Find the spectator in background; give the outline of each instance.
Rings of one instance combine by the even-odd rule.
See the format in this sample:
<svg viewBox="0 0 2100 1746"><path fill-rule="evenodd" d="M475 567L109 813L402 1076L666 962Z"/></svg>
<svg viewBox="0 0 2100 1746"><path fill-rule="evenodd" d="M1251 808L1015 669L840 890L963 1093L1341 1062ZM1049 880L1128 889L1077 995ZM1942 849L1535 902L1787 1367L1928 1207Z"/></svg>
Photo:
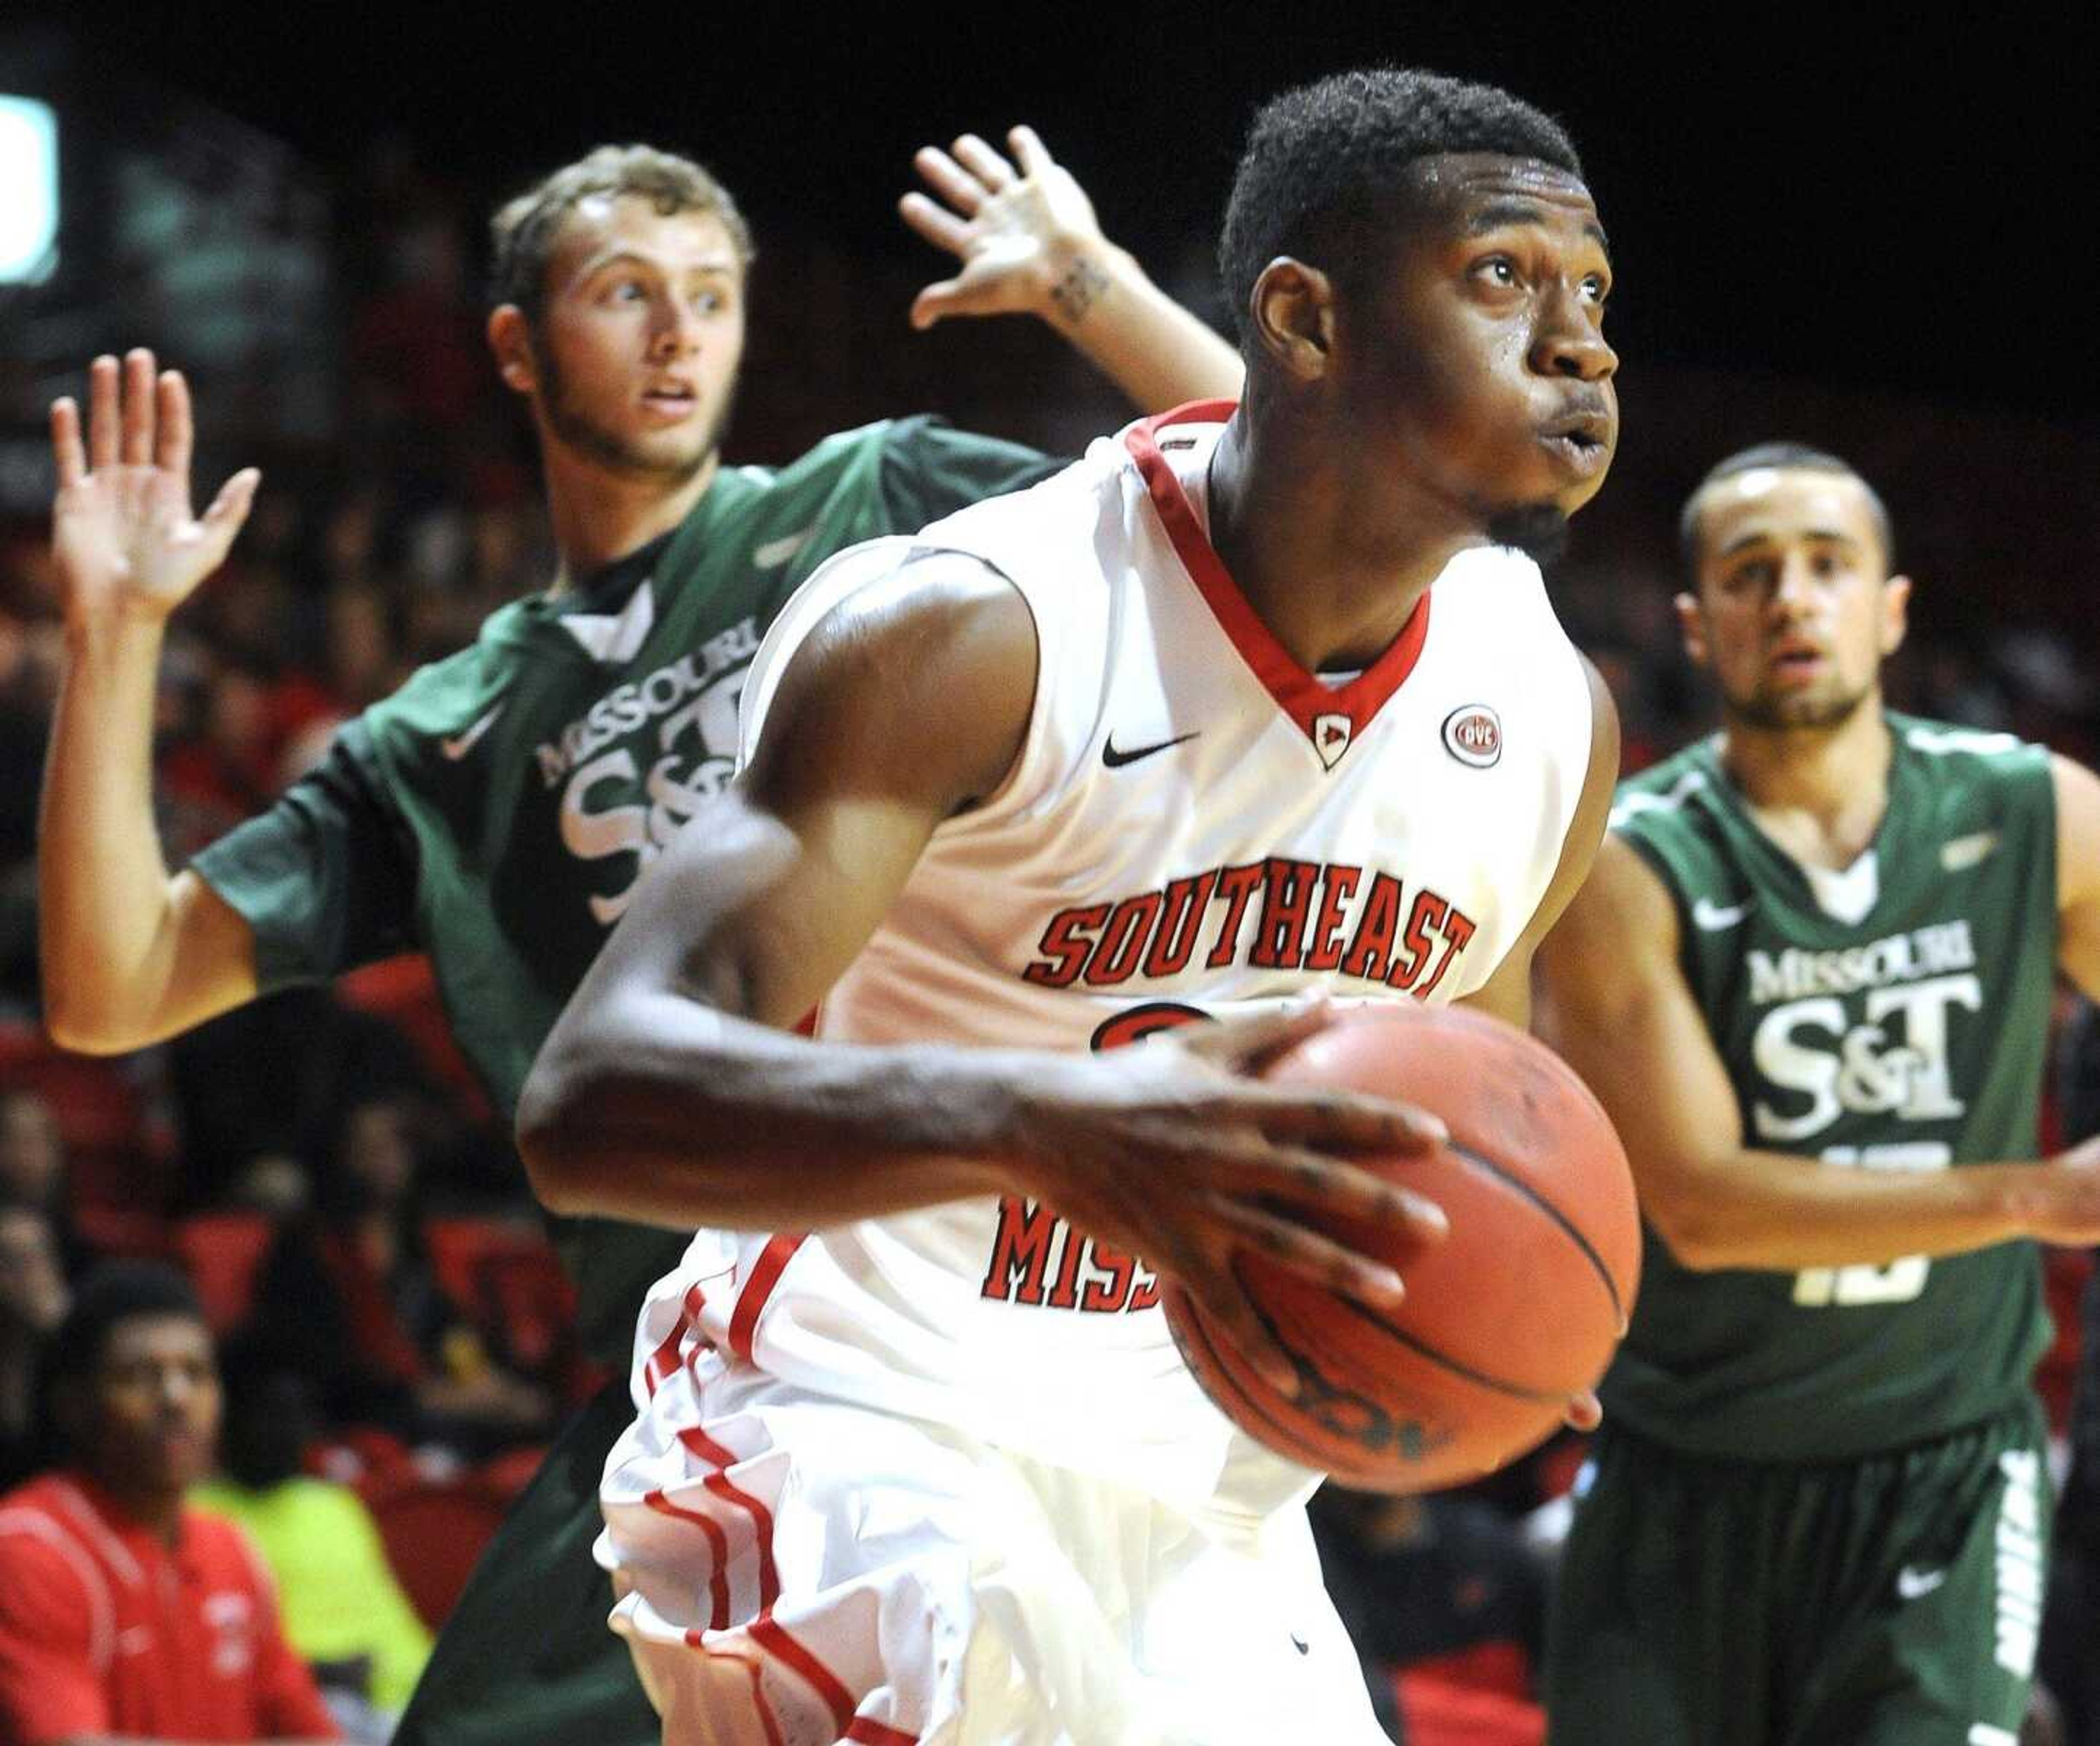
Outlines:
<svg viewBox="0 0 2100 1746"><path fill-rule="evenodd" d="M319 1740L338 1736L308 1671L285 1641L269 1578L236 1528L191 1508L188 1494L210 1468L221 1408L214 1353L196 1298L179 1274L163 1265L112 1263L86 1281L52 1344L50 1400L67 1465L0 1497L0 1737L13 1746L56 1746L61 1742Z"/></svg>
<svg viewBox="0 0 2100 1746"><path fill-rule="evenodd" d="M37 1387L41 1354L68 1307L68 1297L52 1223L42 1206L0 1201L0 1492L10 1488L36 1470L42 1453Z"/></svg>
<svg viewBox="0 0 2100 1746"><path fill-rule="evenodd" d="M412 1442L437 1440L475 1457L548 1432L553 1404L545 1391L507 1372L441 1294L423 1249L411 1111L402 1100L379 1100L355 1105L346 1115L336 1155L322 1180L320 1219L287 1221L260 1268L249 1331L278 1361L315 1379L333 1421L381 1426Z"/></svg>
<svg viewBox="0 0 2100 1746"><path fill-rule="evenodd" d="M93 1257L74 1230L69 1205L64 1139L56 1117L43 1096L26 1086L0 1092L0 1206L33 1206L43 1215L56 1247L62 1275L70 1278L83 1270Z"/></svg>
<svg viewBox="0 0 2100 1746"><path fill-rule="evenodd" d="M277 1585L286 1638L309 1663L345 1735L354 1739L385 1742L429 1654L431 1639L386 1561L379 1528L362 1501L349 1487L302 1474L303 1453L321 1432L315 1390L307 1377L273 1365L262 1355L229 1351L225 1368L227 1400L220 1477L194 1494L197 1507L240 1523L258 1546Z"/></svg>

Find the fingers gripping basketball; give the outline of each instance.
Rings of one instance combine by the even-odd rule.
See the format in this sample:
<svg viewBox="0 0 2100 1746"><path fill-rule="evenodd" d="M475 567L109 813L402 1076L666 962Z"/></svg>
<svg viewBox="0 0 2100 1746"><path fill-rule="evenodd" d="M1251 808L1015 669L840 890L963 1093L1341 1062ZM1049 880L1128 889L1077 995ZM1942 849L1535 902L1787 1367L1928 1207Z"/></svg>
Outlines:
<svg viewBox="0 0 2100 1746"><path fill-rule="evenodd" d="M1409 1281L1405 1302L1379 1308L1330 1292L1248 1253L1235 1266L1260 1316L1295 1365L1300 1387L1294 1400L1267 1386L1184 1292L1167 1290L1166 1312L1187 1363L1219 1406L1268 1447L1361 1488L1404 1492L1456 1483L1498 1466L1533 1445L1560 1423L1571 1399L1599 1379L1630 1314L1640 1260L1638 1216L1630 1174L1615 1132L1586 1087L1551 1050L1510 1025L1462 1009L1395 1005L1352 1012L1280 1058L1265 1077L1280 1085L1333 1087L1420 1104L1444 1119L1451 1138L1433 1151L1373 1165L1441 1205L1450 1221L1449 1238L1430 1245L1337 1219L1323 1228L1396 1268Z"/></svg>

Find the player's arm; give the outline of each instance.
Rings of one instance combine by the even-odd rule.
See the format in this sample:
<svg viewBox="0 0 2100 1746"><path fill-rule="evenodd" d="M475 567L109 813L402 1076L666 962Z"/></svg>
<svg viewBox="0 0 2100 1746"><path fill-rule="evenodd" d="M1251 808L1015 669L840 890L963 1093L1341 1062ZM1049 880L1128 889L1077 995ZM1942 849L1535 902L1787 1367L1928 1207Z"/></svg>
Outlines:
<svg viewBox="0 0 2100 1746"><path fill-rule="evenodd" d="M1584 783L1554 875L1527 928L1487 982L1462 1003L1529 1029L1532 1021L1533 962L1539 945L1547 937L1588 876L1605 829L1619 773L1621 735L1615 702L1600 673L1586 658L1579 655L1590 701L1590 752Z"/></svg>
<svg viewBox="0 0 2100 1746"><path fill-rule="evenodd" d="M964 134L948 152L929 145L917 154L915 165L939 201L915 191L899 201L902 217L920 236L956 257L961 266L955 276L926 286L912 304L912 323L923 329L948 316L1026 312L1046 321L1144 411L1160 410L1190 400L1239 398L1245 373L1237 350L1152 282L1136 258L1105 238L1087 193L1028 126L1010 131L1011 161L975 134Z"/></svg>
<svg viewBox="0 0 2100 1746"><path fill-rule="evenodd" d="M655 863L536 1060L518 1106L519 1142L537 1194L555 1211L601 1213L680 1228L811 1229L968 1197L1014 1193L1053 1206L1077 1225L1179 1278L1282 1387L1291 1377L1233 1280L1230 1256L1250 1246L1322 1283L1383 1303L1401 1289L1391 1271L1277 1213L1277 1203L1438 1235L1442 1215L1423 1200L1332 1155L1339 1149L1420 1150L1440 1130L1408 1108L1343 1093L1271 1087L1245 1074L1326 1019L1304 1008L1105 1054L805 1041L787 1030L819 1000L868 940L941 822L998 790L1015 761L1031 717L1037 656L1034 621L1017 591L973 560L940 553L865 584L818 623L785 670L746 771Z"/></svg>
<svg viewBox="0 0 2100 1746"><path fill-rule="evenodd" d="M2058 755L2051 761L2057 824L2059 965L2064 974L2090 999L2100 1001L2100 775Z"/></svg>
<svg viewBox="0 0 2100 1746"><path fill-rule="evenodd" d="M1621 837L1607 836L1590 876L1538 954L1542 1033L1592 1087L1616 1126L1631 1163L1643 1214L1683 1263L1695 1268L1750 1268L1780 1270L1888 1263L1902 1256L1957 1254L2024 1235L2079 1245L2100 1240L2100 1170L2076 1162L2005 1162L1918 1173L1848 1168L1748 1145L1733 1088L1679 965L1679 918L1662 880Z"/></svg>
<svg viewBox="0 0 2100 1746"><path fill-rule="evenodd" d="M258 988L250 925L192 872L168 873L152 814L151 741L157 669L167 617L222 561L246 515L258 478L252 469L230 478L201 520L190 509L192 422L187 386L175 372L156 373L152 354L135 350L122 363L105 356L91 366L86 447L77 407L68 398L53 406L51 427L59 489L54 504L54 549L64 615L65 659L40 805L38 853L41 951L46 1024L60 1044L95 1053L140 1047L253 998Z"/></svg>

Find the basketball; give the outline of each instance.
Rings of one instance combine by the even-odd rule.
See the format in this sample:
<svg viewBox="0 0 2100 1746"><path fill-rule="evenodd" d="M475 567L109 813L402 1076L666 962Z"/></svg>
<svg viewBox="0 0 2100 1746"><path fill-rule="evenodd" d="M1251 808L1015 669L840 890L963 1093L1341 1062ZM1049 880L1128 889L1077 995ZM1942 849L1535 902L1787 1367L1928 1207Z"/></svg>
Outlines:
<svg viewBox="0 0 2100 1746"><path fill-rule="evenodd" d="M1258 1254L1242 1254L1235 1271L1273 1335L1298 1365L1301 1393L1290 1400L1269 1387L1177 1286L1167 1287L1163 1305L1185 1361L1215 1403L1259 1442L1355 1488L1392 1493L1432 1489L1478 1477L1533 1448L1560 1424L1569 1399L1598 1382L1628 1323L1638 1280L1641 1244L1635 1193L1624 1153L1606 1114L1574 1072L1541 1042L1484 1013L1406 1003L1352 1011L1279 1058L1265 1077L1280 1084L1333 1087L1416 1104L1442 1118L1450 1139L1431 1154L1365 1162L1436 1201L1449 1217L1449 1235L1439 1243L1372 1234L1353 1221L1326 1221L1322 1228L1397 1268L1409 1290L1396 1309L1375 1309L1286 1272Z"/></svg>

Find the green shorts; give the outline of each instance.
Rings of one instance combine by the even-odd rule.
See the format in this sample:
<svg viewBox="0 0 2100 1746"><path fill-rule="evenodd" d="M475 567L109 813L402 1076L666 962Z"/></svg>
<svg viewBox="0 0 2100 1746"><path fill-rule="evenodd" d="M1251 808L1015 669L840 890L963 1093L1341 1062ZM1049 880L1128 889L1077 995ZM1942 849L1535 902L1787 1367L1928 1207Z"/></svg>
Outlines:
<svg viewBox="0 0 2100 1746"><path fill-rule="evenodd" d="M607 1385L567 1426L490 1542L442 1632L394 1739L396 1746L657 1746L661 1725L638 1682L626 1644L607 1625L613 1599L609 1576L593 1561L592 1545L602 1527L598 1492L607 1451L634 1415L624 1379Z"/></svg>
<svg viewBox="0 0 2100 1746"><path fill-rule="evenodd" d="M2027 1698L2041 1612L2052 1506L2040 1409L2030 1404L2005 1417L1933 1443L1838 1465L1735 1463L1681 1456L1621 1431L1600 1431L1563 1556L1549 1628L1545 1696L1553 1746L2015 1746Z"/></svg>

